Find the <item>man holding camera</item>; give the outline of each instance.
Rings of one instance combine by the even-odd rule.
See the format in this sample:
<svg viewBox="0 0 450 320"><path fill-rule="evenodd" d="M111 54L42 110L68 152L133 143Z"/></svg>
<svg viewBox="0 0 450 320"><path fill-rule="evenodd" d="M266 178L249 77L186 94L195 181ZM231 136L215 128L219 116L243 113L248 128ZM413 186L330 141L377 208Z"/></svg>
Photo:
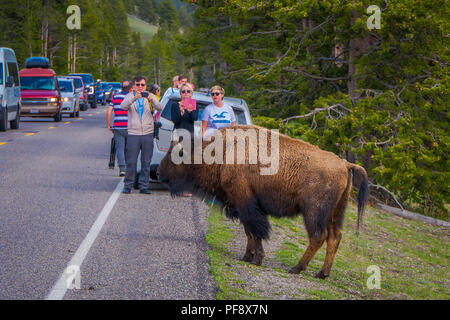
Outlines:
<svg viewBox="0 0 450 320"><path fill-rule="evenodd" d="M134 78L134 85L132 91L126 96L120 106L123 109L128 111L128 136L126 150L126 170L123 193L130 194L133 186L136 173L137 159L140 151L141 153L141 173L139 179L139 183L140 193L145 194L152 194L148 188L150 172L150 167L153 151L153 144L154 122L151 109L150 104L158 111L162 111L162 108L157 98L152 94L146 91L146 85L147 79L143 76L138 76Z"/></svg>

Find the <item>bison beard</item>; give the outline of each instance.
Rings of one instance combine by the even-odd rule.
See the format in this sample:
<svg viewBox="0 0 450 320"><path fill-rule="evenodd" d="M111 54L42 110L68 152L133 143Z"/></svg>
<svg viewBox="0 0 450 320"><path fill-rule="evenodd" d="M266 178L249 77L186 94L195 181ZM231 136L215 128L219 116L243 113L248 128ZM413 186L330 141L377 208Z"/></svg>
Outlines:
<svg viewBox="0 0 450 320"><path fill-rule="evenodd" d="M276 133L279 137L279 168L277 174L265 176L260 174L261 164L217 164L183 164L175 165L171 160L171 153L173 145L159 166L158 172L161 182L168 184L173 197L187 190L203 198L214 198L216 203L224 209L228 218L237 219L243 224L248 240L243 260L260 266L265 255L261 241L269 238L271 228L268 219L268 214L277 217L293 217L302 214L309 239L309 244L298 264L291 269L290 273L297 273L306 269L309 263L325 241L327 242L326 257L322 268L316 276L323 279L329 275L342 235L343 219L353 182L359 189L358 198L358 231L369 191L367 174L364 168L346 161L331 153L305 142ZM221 129L224 145L228 134L234 134L233 130L268 130L255 126L236 126L231 128ZM267 133L268 143L262 144L258 141L258 146L263 145L270 150L272 135ZM211 142L203 141L202 150ZM249 152L246 143L247 161Z"/></svg>

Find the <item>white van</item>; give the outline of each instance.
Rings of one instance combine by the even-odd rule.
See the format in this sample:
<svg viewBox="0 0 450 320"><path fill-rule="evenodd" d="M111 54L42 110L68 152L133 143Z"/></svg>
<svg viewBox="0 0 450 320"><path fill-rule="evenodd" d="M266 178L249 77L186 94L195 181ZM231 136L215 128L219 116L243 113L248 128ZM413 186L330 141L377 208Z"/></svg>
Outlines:
<svg viewBox="0 0 450 320"><path fill-rule="evenodd" d="M0 131L7 131L8 120L10 123L10 129L19 129L21 101L20 83L17 60L14 51L8 48L0 48Z"/></svg>

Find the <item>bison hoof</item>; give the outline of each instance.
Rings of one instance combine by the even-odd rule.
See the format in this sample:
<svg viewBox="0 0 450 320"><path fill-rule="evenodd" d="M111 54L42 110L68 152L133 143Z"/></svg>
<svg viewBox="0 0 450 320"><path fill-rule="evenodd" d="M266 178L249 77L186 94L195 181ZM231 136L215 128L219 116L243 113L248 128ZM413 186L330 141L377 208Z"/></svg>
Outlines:
<svg viewBox="0 0 450 320"><path fill-rule="evenodd" d="M242 259L245 263L246 262L250 263L253 259L253 255L251 254L245 254Z"/></svg>
<svg viewBox="0 0 450 320"><path fill-rule="evenodd" d="M296 265L295 267L291 268L288 272L292 274L299 274L300 272L305 270L307 268L301 265Z"/></svg>
<svg viewBox="0 0 450 320"><path fill-rule="evenodd" d="M251 262L251 264L258 266L261 266L262 262L263 259L259 257L255 257Z"/></svg>
<svg viewBox="0 0 450 320"><path fill-rule="evenodd" d="M299 274L302 270L303 272L303 269L296 267L294 267L290 269L289 270L288 272L292 274Z"/></svg>
<svg viewBox="0 0 450 320"><path fill-rule="evenodd" d="M325 274L322 270L314 276L317 278L322 279L326 279L329 275L330 274Z"/></svg>

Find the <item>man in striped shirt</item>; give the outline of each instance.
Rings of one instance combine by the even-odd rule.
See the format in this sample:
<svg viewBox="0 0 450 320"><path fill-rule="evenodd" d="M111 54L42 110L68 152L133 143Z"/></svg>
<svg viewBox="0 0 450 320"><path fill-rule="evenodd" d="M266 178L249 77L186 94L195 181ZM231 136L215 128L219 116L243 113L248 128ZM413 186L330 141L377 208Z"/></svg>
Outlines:
<svg viewBox="0 0 450 320"><path fill-rule="evenodd" d="M112 99L107 111L106 119L107 123L107 127L110 131L114 133L117 160L119 165L119 176L121 177L125 176L126 169L125 154L125 145L128 133L128 111L120 108L122 101L132 88L133 84L131 81L124 81L122 84L122 91L115 95ZM111 126L111 115L114 111L114 123L112 128Z"/></svg>

